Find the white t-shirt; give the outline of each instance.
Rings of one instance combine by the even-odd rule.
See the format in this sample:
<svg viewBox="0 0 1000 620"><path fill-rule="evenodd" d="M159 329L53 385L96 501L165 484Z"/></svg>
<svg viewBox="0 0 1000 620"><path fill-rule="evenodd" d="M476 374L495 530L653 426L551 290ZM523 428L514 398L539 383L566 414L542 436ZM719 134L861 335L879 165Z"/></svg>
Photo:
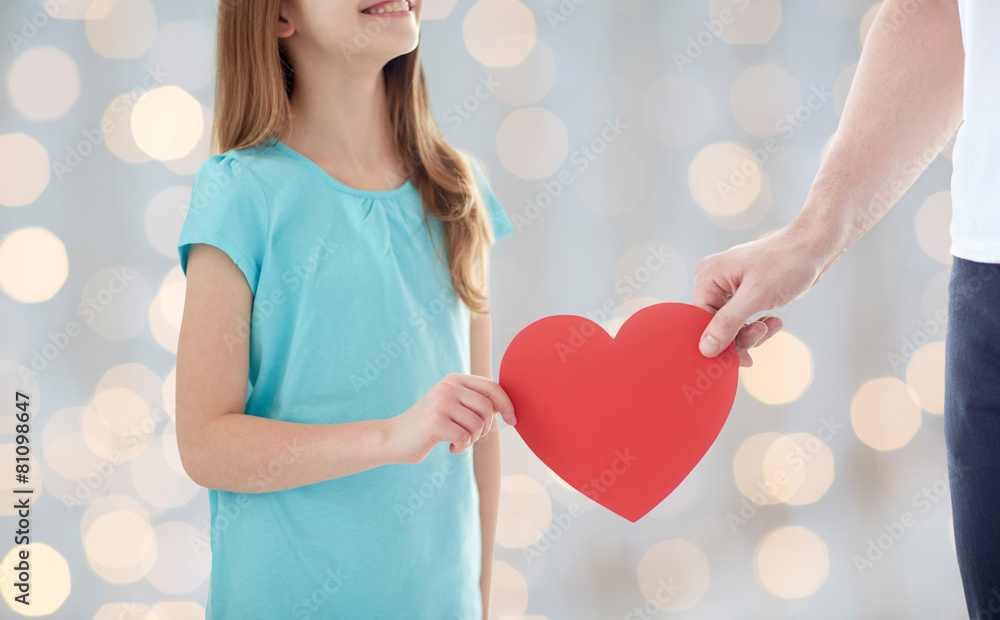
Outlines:
<svg viewBox="0 0 1000 620"><path fill-rule="evenodd" d="M951 228L952 243L951 252L954 256L977 262L1000 263L1000 0L958 0L965 53L964 92L964 122L959 131L954 147L952 187L953 213Z"/></svg>

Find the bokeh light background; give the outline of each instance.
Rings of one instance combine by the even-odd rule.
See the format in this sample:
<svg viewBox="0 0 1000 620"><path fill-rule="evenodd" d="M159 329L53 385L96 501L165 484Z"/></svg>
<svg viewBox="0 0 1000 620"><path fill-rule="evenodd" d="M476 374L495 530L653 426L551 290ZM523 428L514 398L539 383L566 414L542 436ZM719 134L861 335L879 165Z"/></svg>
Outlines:
<svg viewBox="0 0 1000 620"><path fill-rule="evenodd" d="M39 492L32 511L35 567L32 614L79 619L202 619L209 569L207 492L192 483L179 464L173 419L175 353L185 287L175 248L197 166L207 155L213 96L215 2L206 0L9 0L0 5L4 43L0 57L0 379L3 383L0 454L5 465L13 458L12 387L35 394L32 475ZM949 265L950 164L947 148L890 214L806 295L781 311L787 329L760 349L753 369L744 369L732 417L703 461L673 495L636 525L596 506L546 470L509 427L503 430L504 473L493 591L493 617L506 619L965 618L953 540L943 438L943 345ZM772 232L798 213L839 119L866 33L879 6L868 0L427 0L422 45L435 113L449 140L480 159L517 230L495 249L493 261L494 367L517 330L545 315L569 313L593 317L613 332L635 310L658 301L691 301L693 268L701 257ZM0 565L0 617L25 613L12 599L10 557ZM12 501L0 501L3 555L13 547ZM3 498L10 498L14 468L3 466ZM886 536L909 513L914 519L898 539ZM860 571L855 556L877 559Z"/></svg>

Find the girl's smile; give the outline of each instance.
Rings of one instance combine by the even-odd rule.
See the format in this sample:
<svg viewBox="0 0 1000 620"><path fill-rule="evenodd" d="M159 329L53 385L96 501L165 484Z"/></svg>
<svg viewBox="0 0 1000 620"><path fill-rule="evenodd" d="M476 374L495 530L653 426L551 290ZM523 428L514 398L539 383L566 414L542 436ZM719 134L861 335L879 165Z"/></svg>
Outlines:
<svg viewBox="0 0 1000 620"><path fill-rule="evenodd" d="M411 3L407 0L399 1L385 1L374 4L362 10L363 14L384 17L400 17L409 15L411 12Z"/></svg>

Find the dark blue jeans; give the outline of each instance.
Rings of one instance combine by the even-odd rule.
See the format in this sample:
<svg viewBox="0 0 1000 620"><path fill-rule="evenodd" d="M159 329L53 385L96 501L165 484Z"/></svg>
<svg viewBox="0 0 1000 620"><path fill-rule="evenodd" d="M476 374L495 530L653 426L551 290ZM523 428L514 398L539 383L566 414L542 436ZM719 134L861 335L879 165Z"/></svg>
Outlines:
<svg viewBox="0 0 1000 620"><path fill-rule="evenodd" d="M949 311L946 345L945 432L957 554L969 612L972 620L1000 620L1000 264L985 264L954 258L949 286Z"/></svg>

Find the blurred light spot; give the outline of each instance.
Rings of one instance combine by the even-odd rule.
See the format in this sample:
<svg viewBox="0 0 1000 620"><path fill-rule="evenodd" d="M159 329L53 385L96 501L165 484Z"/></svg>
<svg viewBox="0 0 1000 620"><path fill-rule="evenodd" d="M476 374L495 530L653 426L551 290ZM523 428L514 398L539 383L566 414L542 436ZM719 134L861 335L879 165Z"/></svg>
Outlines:
<svg viewBox="0 0 1000 620"><path fill-rule="evenodd" d="M658 79L652 83L642 100L642 115L645 126L657 141L667 148L682 148L701 143L715 123L715 106L711 93L702 83L686 75L668 75Z"/></svg>
<svg viewBox="0 0 1000 620"><path fill-rule="evenodd" d="M211 555L207 548L192 544L192 541L203 539L204 535L189 523L175 521L159 524L154 530L158 552L155 563L146 575L146 579L155 587L165 593L175 595L192 592L202 585L210 575Z"/></svg>
<svg viewBox="0 0 1000 620"><path fill-rule="evenodd" d="M780 439L784 437L781 433L773 432L767 432L754 435L745 440L735 454L733 462L733 472L735 481L741 493L750 500L759 505L775 504L780 502L777 492L777 482L766 477L764 471L764 458L769 452L771 447Z"/></svg>
<svg viewBox="0 0 1000 620"><path fill-rule="evenodd" d="M46 149L30 136L20 133L0 134L0 206L15 207L27 205L35 201L47 186L50 180L49 158Z"/></svg>
<svg viewBox="0 0 1000 620"><path fill-rule="evenodd" d="M200 22L189 20L169 22L159 30L148 53L150 65L157 68L157 73L163 73L165 83L175 85L190 91L198 90L209 84L214 76L215 64L215 34Z"/></svg>
<svg viewBox="0 0 1000 620"><path fill-rule="evenodd" d="M125 510L118 510L105 513L96 519L86 531L84 538L84 545L91 568L106 580L114 584L132 583L144 577L156 560L158 550L153 530L147 518L134 512Z"/></svg>
<svg viewBox="0 0 1000 620"><path fill-rule="evenodd" d="M731 91L731 102L734 115L738 124L745 130L758 137L768 137L780 135L782 122L789 114L794 114L803 107L801 89L794 77L784 69L775 65L759 65L748 68L737 77Z"/></svg>
<svg viewBox="0 0 1000 620"><path fill-rule="evenodd" d="M103 337L114 340L126 339L137 335L144 330L147 324L147 311L152 299L150 284L135 270L125 266L115 266L100 270L91 277L84 289L82 299L83 318L92 329Z"/></svg>
<svg viewBox="0 0 1000 620"><path fill-rule="evenodd" d="M833 90L833 100L836 111L838 115L842 115L845 107L848 96L858 65L856 63L843 70L835 82Z"/></svg>
<svg viewBox="0 0 1000 620"><path fill-rule="evenodd" d="M884 377L872 380L864 384L855 395L851 405L851 420L855 433L862 442L877 450L891 450L899 448L907 444L921 427L921 409L917 393L900 380L892 377Z"/></svg>
<svg viewBox="0 0 1000 620"><path fill-rule="evenodd" d="M530 52L536 41L535 21L531 10L516 0L478 0L467 13L463 22L463 33L466 46L473 57L484 65L492 67L505 67L514 65L522 61Z"/></svg>
<svg viewBox="0 0 1000 620"><path fill-rule="evenodd" d="M425 0L421 16L421 20L433 20L446 19L453 9L458 0Z"/></svg>
<svg viewBox="0 0 1000 620"><path fill-rule="evenodd" d="M149 309L149 320L154 338L159 344L172 353L176 353L180 325L183 313L186 286L186 282L181 268L177 266L171 270L165 278Z"/></svg>
<svg viewBox="0 0 1000 620"><path fill-rule="evenodd" d="M791 505L805 505L819 500L830 487L834 479L834 459L829 447L820 439L809 433L797 433L781 437L772 444L763 460L764 479L776 482L775 494L777 499Z"/></svg>
<svg viewBox="0 0 1000 620"><path fill-rule="evenodd" d="M179 159L189 154L203 137L204 123L201 104L186 91L176 86L163 86L146 92L137 100L131 115L131 129L136 143L142 151L154 159L161 160L170 160Z"/></svg>
<svg viewBox="0 0 1000 620"><path fill-rule="evenodd" d="M171 420L175 420L176 400L176 366L174 366L163 381L162 396L164 406Z"/></svg>
<svg viewBox="0 0 1000 620"><path fill-rule="evenodd" d="M102 421L115 433L121 435L134 435L141 426L143 421L151 418L151 409L144 399L130 389L122 388L110 388L98 392L95 397L95 403Z"/></svg>
<svg viewBox="0 0 1000 620"><path fill-rule="evenodd" d="M190 152L182 158L163 161L164 166L177 174L184 175L192 175L196 173L198 168L210 154L211 128L213 124L213 111L201 104L202 124L206 129Z"/></svg>
<svg viewBox="0 0 1000 620"><path fill-rule="evenodd" d="M532 107L517 110L508 115L497 130L497 150L502 163L506 168L519 177L525 179L539 179L547 177L555 173L563 163L568 154L568 139L565 127L558 117L544 108Z"/></svg>
<svg viewBox="0 0 1000 620"><path fill-rule="evenodd" d="M707 556L697 547L684 539L673 539L654 544L643 556L639 563L638 570L639 585L644 597L659 609L667 611L680 611L692 608L703 596L708 589L710 574Z"/></svg>
<svg viewBox="0 0 1000 620"><path fill-rule="evenodd" d="M42 46L28 49L16 57L9 70L7 84L11 101L21 114L32 120L52 120L64 116L77 100L80 93L80 78L77 63L68 55L56 47Z"/></svg>
<svg viewBox="0 0 1000 620"><path fill-rule="evenodd" d="M178 507L187 504L195 495L200 488L185 476L181 476L169 465L162 448L153 443L131 462L130 469L133 484L139 496L149 504L158 508Z"/></svg>
<svg viewBox="0 0 1000 620"><path fill-rule="evenodd" d="M205 609L198 603L191 601L165 601L157 604L153 607L149 614L144 620L205 620Z"/></svg>
<svg viewBox="0 0 1000 620"><path fill-rule="evenodd" d="M865 14L861 22L859 29L859 39L862 46L863 46L865 42L876 17L882 5L882 2L878 2L869 9Z"/></svg>
<svg viewBox="0 0 1000 620"><path fill-rule="evenodd" d="M594 211L603 215L618 215L632 211L645 197L647 182L646 168L643 158L627 146L613 143L608 146L606 153L589 168L587 175L580 175L576 190L580 201Z"/></svg>
<svg viewBox="0 0 1000 620"><path fill-rule="evenodd" d="M131 390L116 388L112 390L105 390L103 411L99 411L96 398L89 403L81 415L81 428L87 445L93 453L102 459L116 463L133 459L146 449L154 434L142 432L142 421L152 419L152 415L142 413L147 406L145 401ZM124 433L116 431L108 424L113 424L127 429ZM136 422L135 426L129 426L129 422Z"/></svg>
<svg viewBox="0 0 1000 620"><path fill-rule="evenodd" d="M754 566L755 574L760 585L776 597L787 599L801 598L812 595L823 583L829 574L829 555L826 543L815 533L804 527L792 526L773 530L764 536L756 548L754 554Z"/></svg>
<svg viewBox="0 0 1000 620"><path fill-rule="evenodd" d="M54 18L61 19L82 19L86 18L101 19L107 15L116 0L59 0L55 2L46 2L42 3L47 13Z"/></svg>
<svg viewBox="0 0 1000 620"><path fill-rule="evenodd" d="M701 150L693 160L688 172L689 187L697 204L710 214L718 216L732 216L743 212L754 202L761 190L761 168L751 153L738 144L727 142L711 144Z"/></svg>
<svg viewBox="0 0 1000 620"><path fill-rule="evenodd" d="M908 385L917 395L921 407L930 413L940 415L944 414L945 390L945 343L941 341L936 341L923 346L915 352L906 369L906 380Z"/></svg>
<svg viewBox="0 0 1000 620"><path fill-rule="evenodd" d="M105 141L110 151L116 156L127 163L139 163L150 161L151 157L141 150L136 143L133 134L130 120L132 112L137 102L146 91L136 90L118 95L111 103L105 111L101 126L104 131Z"/></svg>
<svg viewBox="0 0 1000 620"><path fill-rule="evenodd" d="M150 608L144 604L132 601L133 602L127 602L107 603L102 605L95 614L92 620L126 620L149 620L149 615ZM197 620L205 620L203 616Z"/></svg>
<svg viewBox="0 0 1000 620"><path fill-rule="evenodd" d="M509 67L495 68L487 73L486 84L493 82L497 97L502 101L513 106L521 106L534 104L543 99L550 90L556 79L556 63L554 54L546 44L539 40L535 44L529 54L519 63ZM475 102L465 106L465 110L470 110L479 103ZM472 96L466 101L473 101L479 96L478 92L476 96Z"/></svg>
<svg viewBox="0 0 1000 620"><path fill-rule="evenodd" d="M707 217L722 229L734 231L739 230L746 230L752 228L761 222L772 206L772 187L769 175L762 168L759 172L760 190L756 197L744 211L731 215L719 216L706 212Z"/></svg>
<svg viewBox="0 0 1000 620"><path fill-rule="evenodd" d="M753 396L765 404L783 404L795 401L806 391L813 379L813 363L810 350L802 341L787 331L780 331L753 351L754 363L752 367L741 369L740 378L745 389Z"/></svg>
<svg viewBox="0 0 1000 620"><path fill-rule="evenodd" d="M161 402L163 386L162 381L159 376L146 366L139 363L125 363L113 367L106 371L97 384L95 400L99 410L104 414L103 408L109 405L108 401L103 400L103 395L116 389L124 389L143 402L142 410L144 415L152 414L153 421L158 423L167 417ZM118 432L126 432L139 430L134 426L117 428L113 423L108 425ZM143 418L140 422L142 432L152 433L156 426L148 424L142 424Z"/></svg>
<svg viewBox="0 0 1000 620"><path fill-rule="evenodd" d="M15 300L24 303L36 303L45 301L53 297L62 287L68 275L68 259L65 247L60 239L44 228L33 226L15 230L4 237L0 243L0 289Z"/></svg>
<svg viewBox="0 0 1000 620"><path fill-rule="evenodd" d="M709 14L711 19L721 26L721 39L730 44L763 44L769 41L781 25L782 13L779 0L754 0L750 2L743 0L709 0ZM725 20L721 19L723 10L729 10Z"/></svg>
<svg viewBox="0 0 1000 620"><path fill-rule="evenodd" d="M533 479L523 475L503 476L501 483L501 494L496 541L500 545L511 548L529 546L537 542L551 523L552 517L551 500L544 487Z"/></svg>
<svg viewBox="0 0 1000 620"><path fill-rule="evenodd" d="M115 0L109 10L101 3L95 3L92 14L88 12L86 24L87 36L91 46L99 55L109 58L137 58L147 51L156 36L157 26L154 6L147 0Z"/></svg>
<svg viewBox="0 0 1000 620"><path fill-rule="evenodd" d="M526 610L528 601L527 585L523 576L511 565L501 561L493 561L491 595L489 605L489 617L508 617L520 618Z"/></svg>
<svg viewBox="0 0 1000 620"><path fill-rule="evenodd" d="M31 617L47 616L56 612L61 607L71 591L71 575L67 561L60 553L48 545L40 542L35 542L13 547L0 562L0 593L10 608L20 615ZM29 556L30 569L28 579L31 587L29 599L31 605L24 605L15 599L24 593L14 585L13 577L19 574L15 567L22 561L19 554L25 550Z"/></svg>
<svg viewBox="0 0 1000 620"><path fill-rule="evenodd" d="M163 454L166 461L170 467L182 477L188 478L187 474L180 458L176 435L176 427L173 421L164 428L161 439Z"/></svg>
<svg viewBox="0 0 1000 620"><path fill-rule="evenodd" d="M78 479L83 478L95 471L96 465L93 453L88 448L85 442L83 434L78 431L57 436L44 450L44 457L49 466L62 476L72 479Z"/></svg>
<svg viewBox="0 0 1000 620"><path fill-rule="evenodd" d="M921 206L916 217L916 228L918 240L922 249L931 257L944 264L950 264L953 259L951 253L950 223L952 216L952 200L950 191L943 191L930 195Z"/></svg>

